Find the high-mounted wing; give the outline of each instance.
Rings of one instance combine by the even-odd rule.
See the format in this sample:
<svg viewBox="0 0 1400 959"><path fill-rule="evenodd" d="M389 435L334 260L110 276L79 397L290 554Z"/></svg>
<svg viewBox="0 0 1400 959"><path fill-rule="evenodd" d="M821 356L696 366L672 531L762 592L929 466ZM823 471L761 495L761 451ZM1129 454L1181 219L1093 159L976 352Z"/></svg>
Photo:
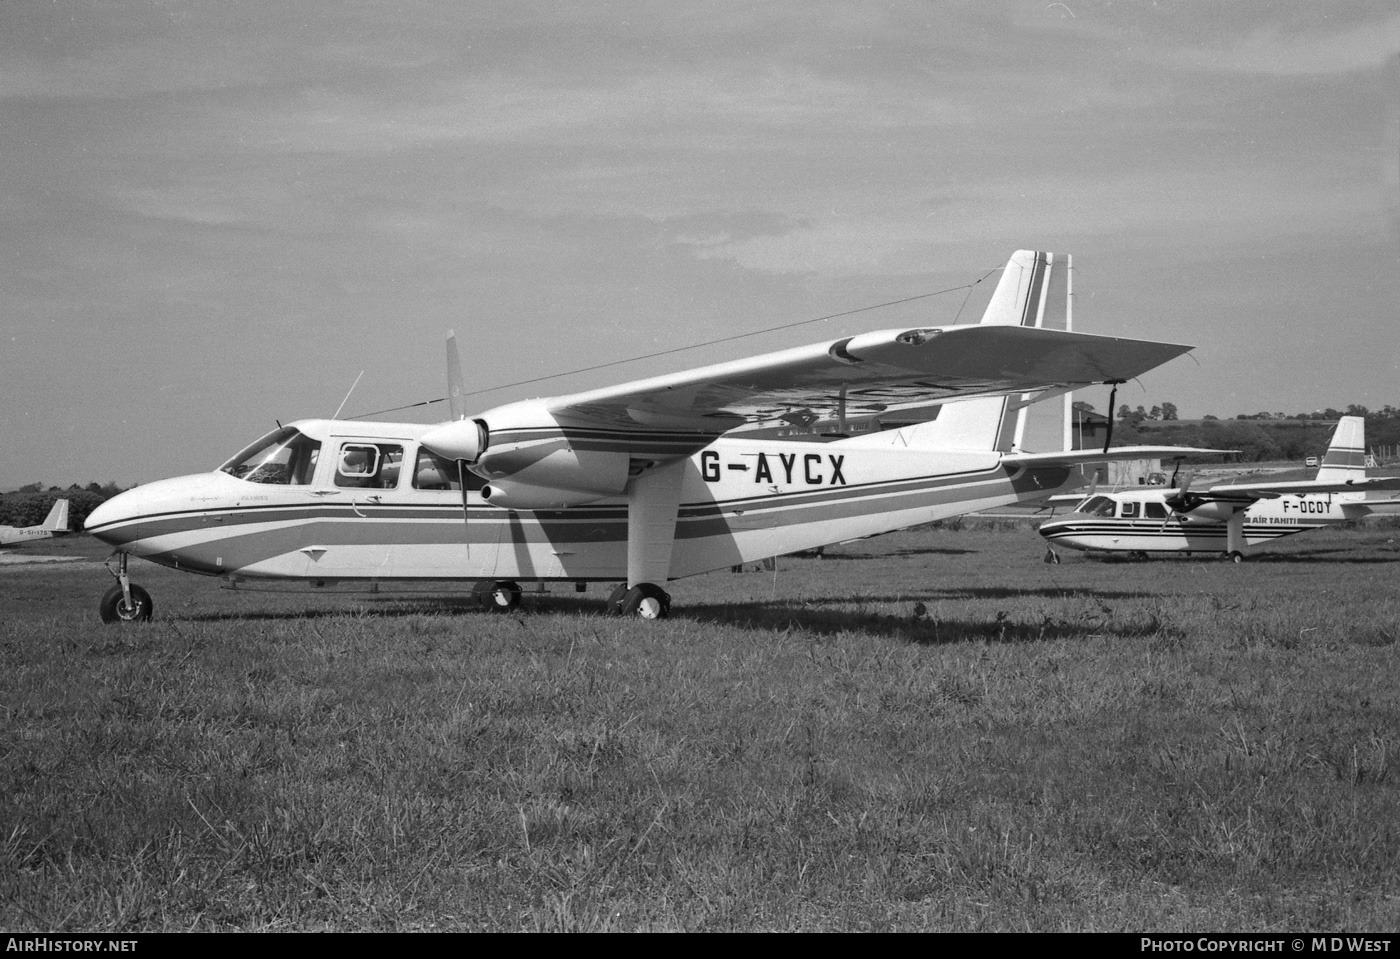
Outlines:
<svg viewBox="0 0 1400 959"><path fill-rule="evenodd" d="M619 428L643 426L722 432L743 425L785 420L796 422L830 414L843 394L847 416L852 417L906 409L954 399L1070 388L1131 379L1190 350L1190 346L1017 326L981 325L973 326L884 330L586 392L558 396L547 401L548 410L561 421Z"/></svg>

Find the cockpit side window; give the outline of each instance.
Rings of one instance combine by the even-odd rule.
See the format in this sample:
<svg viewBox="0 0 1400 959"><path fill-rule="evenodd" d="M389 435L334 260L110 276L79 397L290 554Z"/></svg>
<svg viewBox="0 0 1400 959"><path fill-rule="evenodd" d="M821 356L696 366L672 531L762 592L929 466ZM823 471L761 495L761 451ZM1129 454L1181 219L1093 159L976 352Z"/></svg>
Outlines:
<svg viewBox="0 0 1400 959"><path fill-rule="evenodd" d="M1121 502L1119 516L1123 518L1138 518L1140 511L1140 503L1133 501Z"/></svg>
<svg viewBox="0 0 1400 959"><path fill-rule="evenodd" d="M1114 515L1115 505L1113 500L1105 496L1095 496L1090 498L1079 507L1078 511L1086 515L1110 517Z"/></svg>
<svg viewBox="0 0 1400 959"><path fill-rule="evenodd" d="M259 439L220 467L220 471L249 482L274 485L309 485L313 477L321 446L320 442L309 438L293 427L284 427Z"/></svg>
<svg viewBox="0 0 1400 959"><path fill-rule="evenodd" d="M403 455L403 447L396 444L375 444L360 442L347 442L342 444L336 464L334 484L339 487L350 487L384 489L394 489L398 483Z"/></svg>
<svg viewBox="0 0 1400 959"><path fill-rule="evenodd" d="M1145 514L1148 519L1166 519L1168 515L1166 507L1163 503L1149 502L1145 504Z"/></svg>

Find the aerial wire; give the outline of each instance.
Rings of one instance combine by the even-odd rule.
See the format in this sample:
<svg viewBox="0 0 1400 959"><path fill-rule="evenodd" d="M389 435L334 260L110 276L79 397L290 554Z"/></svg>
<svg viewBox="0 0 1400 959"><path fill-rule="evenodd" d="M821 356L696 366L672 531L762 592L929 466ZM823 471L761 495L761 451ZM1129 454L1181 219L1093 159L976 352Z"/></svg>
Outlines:
<svg viewBox="0 0 1400 959"><path fill-rule="evenodd" d="M1005 268L999 265L971 283L808 319L673 348L653 353L626 358L462 393L463 398L603 369L753 337L912 302L966 289L968 294L958 312L959 317L974 288L990 276ZM347 419L359 419L444 402L447 396L392 408L352 416Z"/></svg>

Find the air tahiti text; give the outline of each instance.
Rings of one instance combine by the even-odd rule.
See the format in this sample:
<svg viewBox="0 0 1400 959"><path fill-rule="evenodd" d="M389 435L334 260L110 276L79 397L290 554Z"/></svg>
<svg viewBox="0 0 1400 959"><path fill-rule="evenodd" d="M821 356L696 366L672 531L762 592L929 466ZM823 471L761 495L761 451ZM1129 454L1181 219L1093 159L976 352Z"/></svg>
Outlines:
<svg viewBox="0 0 1400 959"><path fill-rule="evenodd" d="M845 455L810 453L770 453L741 454L731 459L723 459L718 451L706 450L700 454L701 474L706 483L719 483L725 470L751 474L755 484L772 484L780 482L813 486L826 486L847 485L843 472Z"/></svg>

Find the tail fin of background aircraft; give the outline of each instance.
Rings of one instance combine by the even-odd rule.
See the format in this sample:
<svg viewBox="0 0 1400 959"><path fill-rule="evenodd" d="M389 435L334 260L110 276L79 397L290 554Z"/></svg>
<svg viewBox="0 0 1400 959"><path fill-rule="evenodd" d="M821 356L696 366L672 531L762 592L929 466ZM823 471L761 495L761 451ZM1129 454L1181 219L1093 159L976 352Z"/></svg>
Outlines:
<svg viewBox="0 0 1400 959"><path fill-rule="evenodd" d="M1364 418L1359 416L1345 416L1340 419L1324 456L1316 477L1317 481L1344 482L1348 480L1359 479L1366 477L1365 454Z"/></svg>
<svg viewBox="0 0 1400 959"><path fill-rule="evenodd" d="M58 499L54 503L40 529L52 532L69 532L69 511L70 505L68 499Z"/></svg>

